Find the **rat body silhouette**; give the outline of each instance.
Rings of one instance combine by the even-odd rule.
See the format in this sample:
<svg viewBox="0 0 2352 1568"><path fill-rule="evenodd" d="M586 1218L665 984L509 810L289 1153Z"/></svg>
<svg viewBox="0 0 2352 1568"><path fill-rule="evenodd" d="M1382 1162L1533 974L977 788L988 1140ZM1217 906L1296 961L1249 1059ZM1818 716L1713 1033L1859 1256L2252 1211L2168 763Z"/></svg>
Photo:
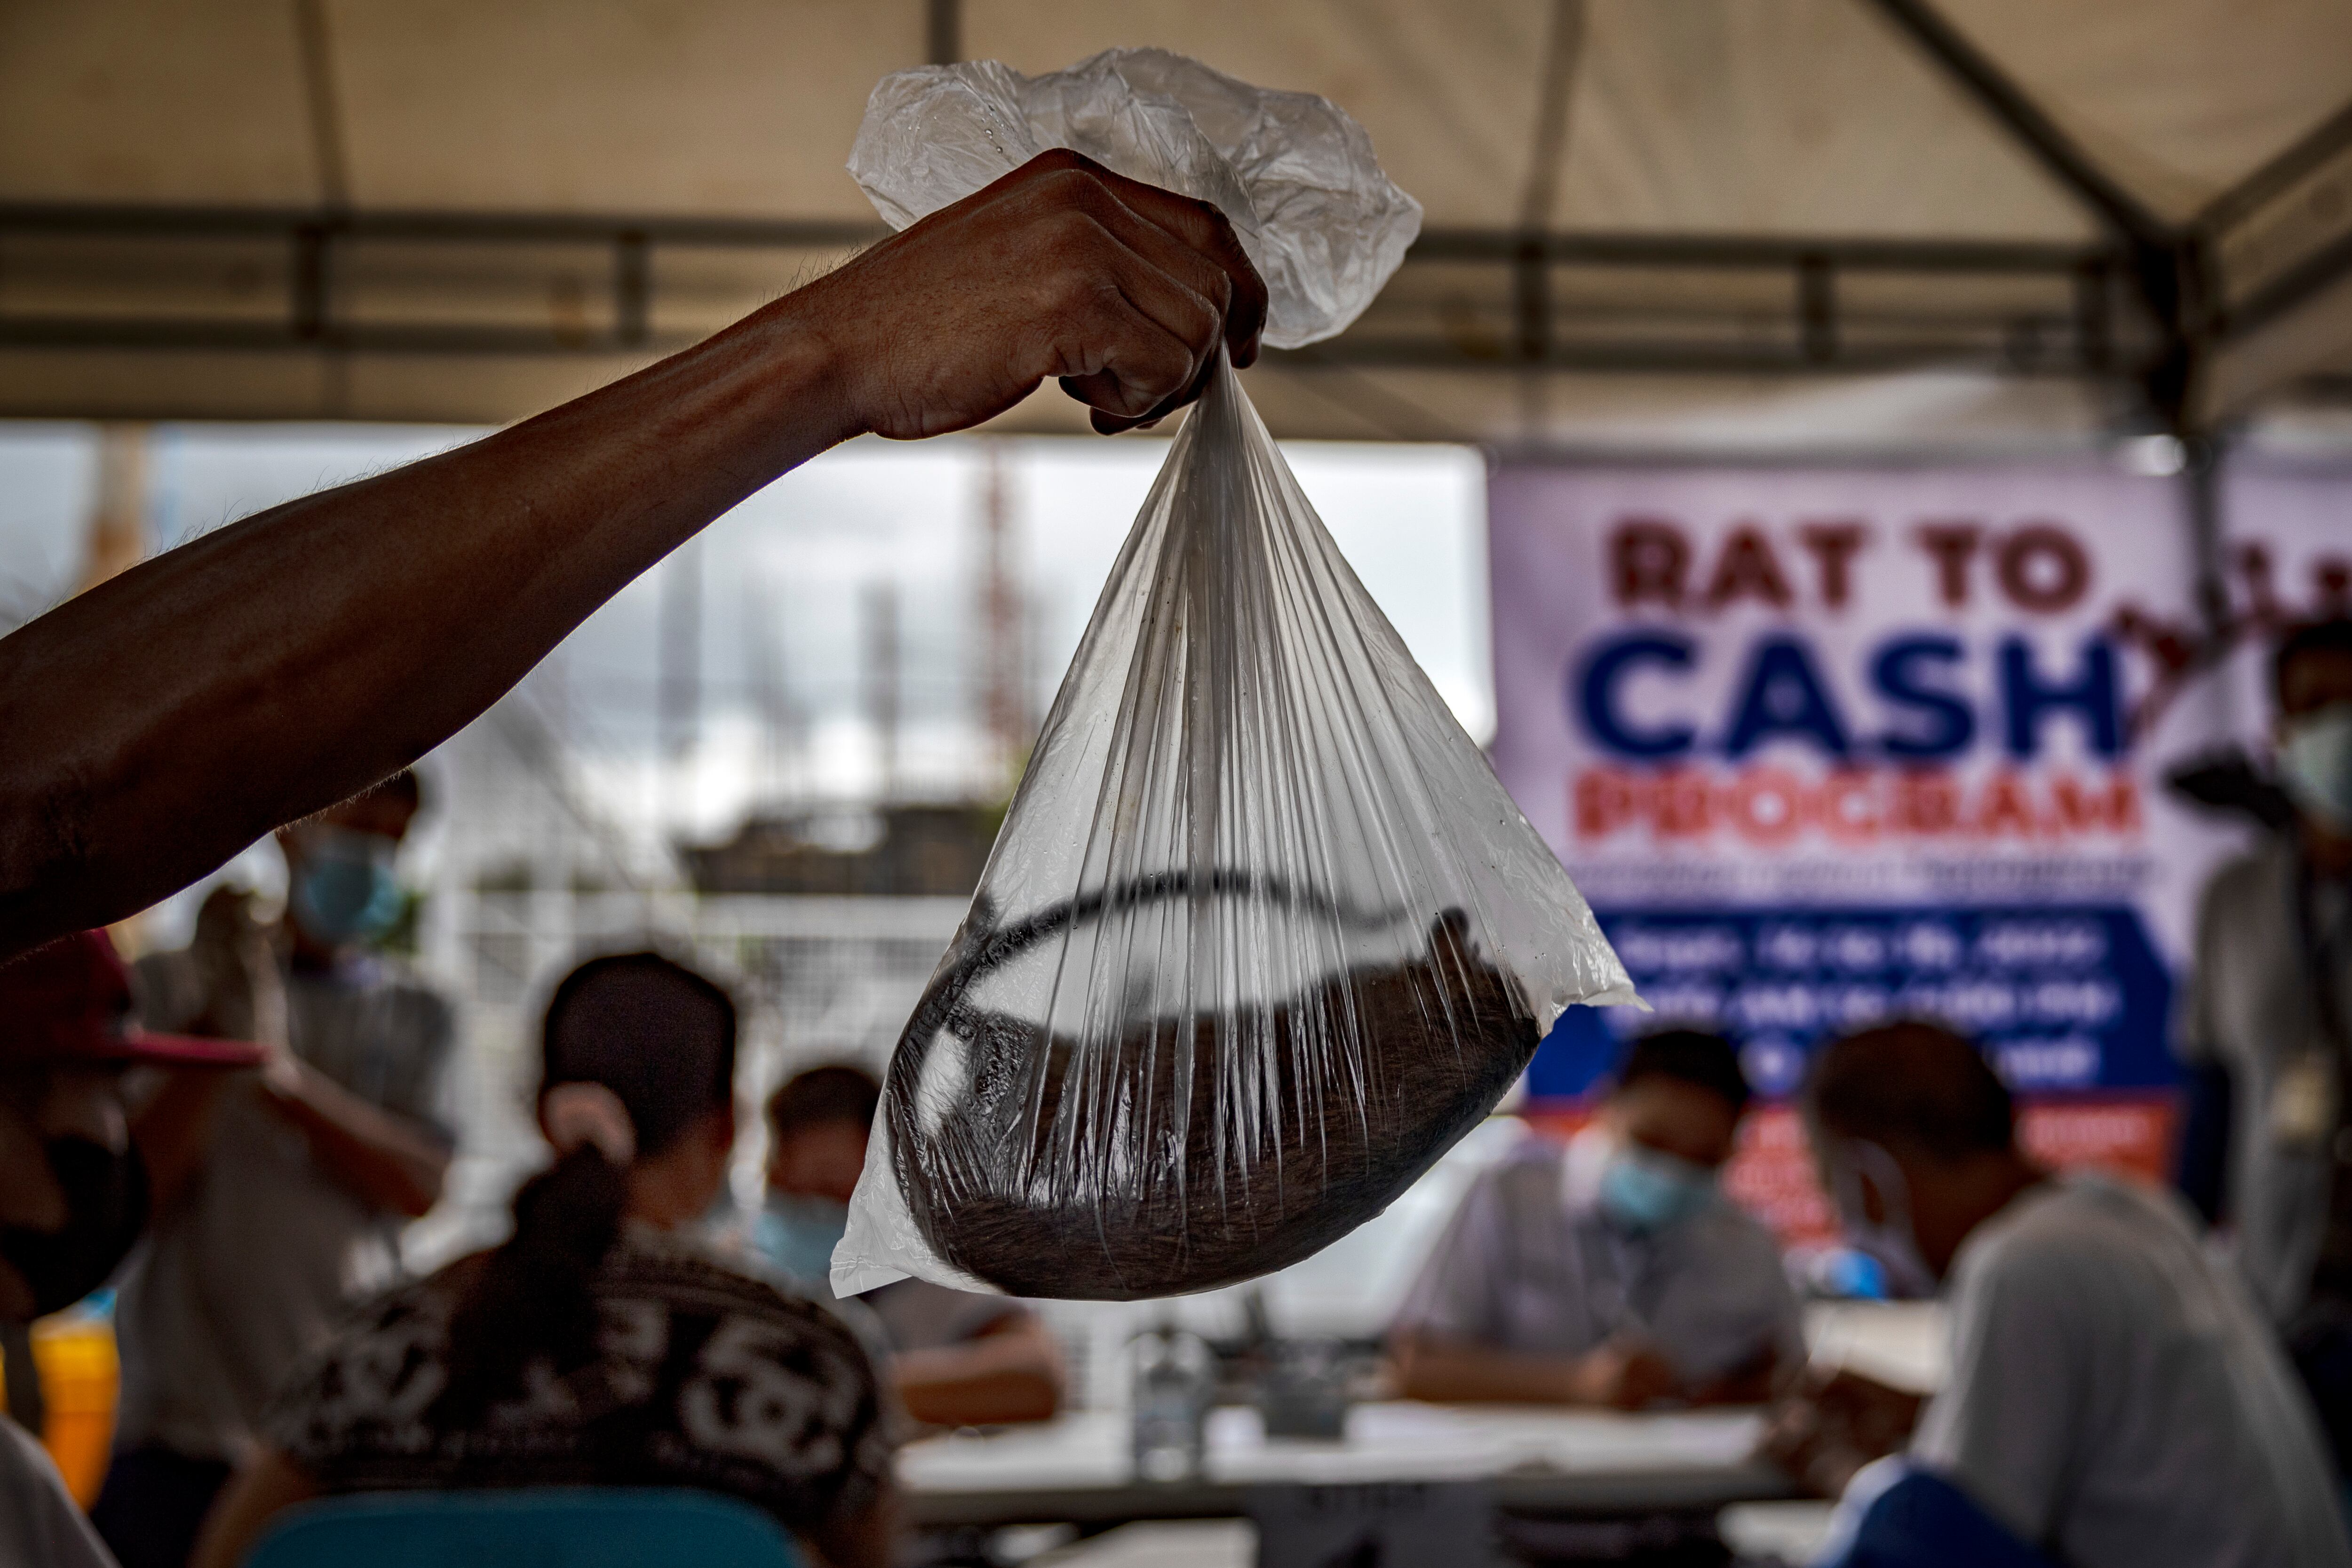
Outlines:
<svg viewBox="0 0 2352 1568"><path fill-rule="evenodd" d="M1011 929L971 935L918 1006L890 1066L892 1148L900 1191L927 1243L951 1265L1017 1296L1129 1300L1203 1289L1254 1278L1307 1257L1381 1211L1496 1104L1533 1055L1538 1030L1517 986L1475 951L1462 912L1448 910L1428 929L1424 952L1402 963L1355 968L1272 1005L1143 1019L1107 1046L1088 1049L1029 1021L970 1005L971 984L1021 950L1102 909L1065 906ZM922 1084L933 1052L948 1038L961 1044L961 1068L942 1112L925 1114ZM1188 891L1165 879L1129 900Z"/></svg>

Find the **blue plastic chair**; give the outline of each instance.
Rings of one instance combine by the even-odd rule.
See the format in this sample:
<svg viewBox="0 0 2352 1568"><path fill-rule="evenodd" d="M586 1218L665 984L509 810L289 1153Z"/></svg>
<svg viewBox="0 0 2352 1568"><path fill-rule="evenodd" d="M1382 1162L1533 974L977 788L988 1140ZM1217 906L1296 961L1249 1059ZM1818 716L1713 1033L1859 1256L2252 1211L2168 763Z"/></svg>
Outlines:
<svg viewBox="0 0 2352 1568"><path fill-rule="evenodd" d="M246 1568L807 1568L804 1556L770 1516L737 1498L687 1489L535 1489L355 1494L307 1503L289 1510L247 1558Z"/></svg>

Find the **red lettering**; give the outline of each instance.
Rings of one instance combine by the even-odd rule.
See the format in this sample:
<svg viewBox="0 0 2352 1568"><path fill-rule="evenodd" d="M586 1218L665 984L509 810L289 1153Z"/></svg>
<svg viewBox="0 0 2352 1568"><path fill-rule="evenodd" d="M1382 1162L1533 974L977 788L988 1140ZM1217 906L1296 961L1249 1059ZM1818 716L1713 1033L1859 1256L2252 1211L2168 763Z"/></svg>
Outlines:
<svg viewBox="0 0 2352 1568"><path fill-rule="evenodd" d="M1571 814L1579 837L1593 838L1608 837L1632 823L1634 817L1634 789L1626 775L1614 770L1593 769L1580 773L1574 781L1571 795Z"/></svg>
<svg viewBox="0 0 2352 1568"><path fill-rule="evenodd" d="M1663 837L1701 837L1710 832L1714 825L1713 795L1708 780L1696 769L1677 768L1661 773L1653 782L1651 795L1651 815L1656 835Z"/></svg>
<svg viewBox="0 0 2352 1568"><path fill-rule="evenodd" d="M1957 786L1948 773L1917 771L1903 773L1895 785L1891 819L1903 831L1925 836L1955 832L1958 822L1958 795Z"/></svg>
<svg viewBox="0 0 2352 1568"><path fill-rule="evenodd" d="M2006 595L2021 608L2040 614L2054 614L2071 607L2082 598L2090 586L2091 568L2087 555L2071 534L2050 523L2032 523L2020 528L2000 543L1996 557L1996 577Z"/></svg>
<svg viewBox="0 0 2352 1568"><path fill-rule="evenodd" d="M1955 521L1924 523L1916 531L1915 540L1935 563L1942 601L1948 607L1965 607L1969 596L1968 568L1981 541L1982 528L1975 522Z"/></svg>
<svg viewBox="0 0 2352 1568"><path fill-rule="evenodd" d="M1842 608L1848 601L1851 584L1849 567L1853 557L1864 547L1869 537L1868 526L1858 521L1838 520L1806 524L1798 531L1801 542L1815 557L1821 601L1829 608Z"/></svg>
<svg viewBox="0 0 2352 1568"><path fill-rule="evenodd" d="M1862 842L1874 839L1881 830L1873 776L1861 771L1844 770L1831 774L1819 790L1814 816L1832 838L1846 842Z"/></svg>
<svg viewBox="0 0 2352 1568"><path fill-rule="evenodd" d="M2103 830L2120 835L2138 832L2141 825L2136 785L2128 774L2117 771L2109 775L2104 789L2088 786L2070 774L2053 778L2051 786L2054 826L2063 832L2078 833Z"/></svg>
<svg viewBox="0 0 2352 1568"><path fill-rule="evenodd" d="M2021 837L2033 837L2037 826L2022 781L2016 774L2004 772L1994 775L1984 789L1974 826L1977 832L1990 837L2006 834Z"/></svg>
<svg viewBox="0 0 2352 1568"><path fill-rule="evenodd" d="M1768 846L1785 844L1802 826L1804 791L1801 782L1783 770L1767 767L1746 770L1738 779L1724 800L1735 827L1750 841Z"/></svg>
<svg viewBox="0 0 2352 1568"><path fill-rule="evenodd" d="M1610 552L1616 601L1622 606L1653 601L1674 608L1681 605L1689 558L1688 545L1681 530L1668 520L1630 516L1621 522L1611 540Z"/></svg>
<svg viewBox="0 0 2352 1568"><path fill-rule="evenodd" d="M1778 607L1786 607L1792 595L1769 544L1760 531L1749 525L1735 529L1727 538L1706 597L1710 607L1719 608L1735 599L1753 596Z"/></svg>

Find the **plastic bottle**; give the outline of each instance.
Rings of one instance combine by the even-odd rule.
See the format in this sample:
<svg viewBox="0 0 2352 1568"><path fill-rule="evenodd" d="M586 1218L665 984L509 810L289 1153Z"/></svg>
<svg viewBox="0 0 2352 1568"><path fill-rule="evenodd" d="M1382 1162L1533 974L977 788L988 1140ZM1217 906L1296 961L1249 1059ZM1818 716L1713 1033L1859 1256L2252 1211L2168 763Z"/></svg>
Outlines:
<svg viewBox="0 0 2352 1568"><path fill-rule="evenodd" d="M1202 1469L1206 1417L1213 1399L1216 1377L1214 1355L1198 1336L1165 1323L1138 1334L1131 1343L1134 1472L1138 1479L1153 1483L1176 1483L1199 1479Z"/></svg>

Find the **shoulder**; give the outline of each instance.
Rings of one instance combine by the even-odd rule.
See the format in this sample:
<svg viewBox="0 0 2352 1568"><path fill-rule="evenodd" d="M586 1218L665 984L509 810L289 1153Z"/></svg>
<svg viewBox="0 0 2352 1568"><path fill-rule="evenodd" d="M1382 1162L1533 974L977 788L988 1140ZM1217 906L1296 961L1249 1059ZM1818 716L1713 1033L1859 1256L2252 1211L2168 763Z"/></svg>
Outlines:
<svg viewBox="0 0 2352 1568"><path fill-rule="evenodd" d="M880 1287L861 1298L883 1324L892 1347L899 1351L944 1347L967 1342L1013 1319L1029 1316L1029 1310L1009 1297L953 1289L925 1279L908 1278Z"/></svg>
<svg viewBox="0 0 2352 1568"><path fill-rule="evenodd" d="M104 1552L40 1442L9 1418L0 1415L0 1560L58 1568L110 1568L111 1560Z"/></svg>
<svg viewBox="0 0 2352 1568"><path fill-rule="evenodd" d="M599 1272L598 1291L603 1296L648 1296L672 1308L765 1327L773 1338L803 1342L814 1352L846 1356L867 1376L866 1359L857 1338L837 1316L820 1304L736 1268L694 1242L671 1235L633 1229L608 1257Z"/></svg>
<svg viewBox="0 0 2352 1568"><path fill-rule="evenodd" d="M1476 1178L1473 1191L1485 1190L1518 1206L1535 1204L1557 1206L1562 1202L1567 1148L1555 1139L1533 1134L1522 1138Z"/></svg>
<svg viewBox="0 0 2352 1568"><path fill-rule="evenodd" d="M2223 934L2215 922L2228 921L2233 930L2243 916L2284 913L2284 900L2293 879L2294 857L2285 845L2277 839L2266 839L2253 848L2224 862L2208 879L2201 899L2201 909L2212 935Z"/></svg>
<svg viewBox="0 0 2352 1568"><path fill-rule="evenodd" d="M2045 1300L2056 1309L2088 1304L2101 1284L2146 1268L2158 1250L2184 1239L2185 1225L2162 1194L2102 1177L2058 1178L2018 1199L1969 1238L1953 1264L1955 1310L1986 1299Z"/></svg>
<svg viewBox="0 0 2352 1568"><path fill-rule="evenodd" d="M1695 1245L1707 1256L1743 1264L1763 1263L1777 1272L1781 1268L1780 1247L1770 1230L1750 1212L1727 1195L1721 1195L1690 1218L1688 1232Z"/></svg>

